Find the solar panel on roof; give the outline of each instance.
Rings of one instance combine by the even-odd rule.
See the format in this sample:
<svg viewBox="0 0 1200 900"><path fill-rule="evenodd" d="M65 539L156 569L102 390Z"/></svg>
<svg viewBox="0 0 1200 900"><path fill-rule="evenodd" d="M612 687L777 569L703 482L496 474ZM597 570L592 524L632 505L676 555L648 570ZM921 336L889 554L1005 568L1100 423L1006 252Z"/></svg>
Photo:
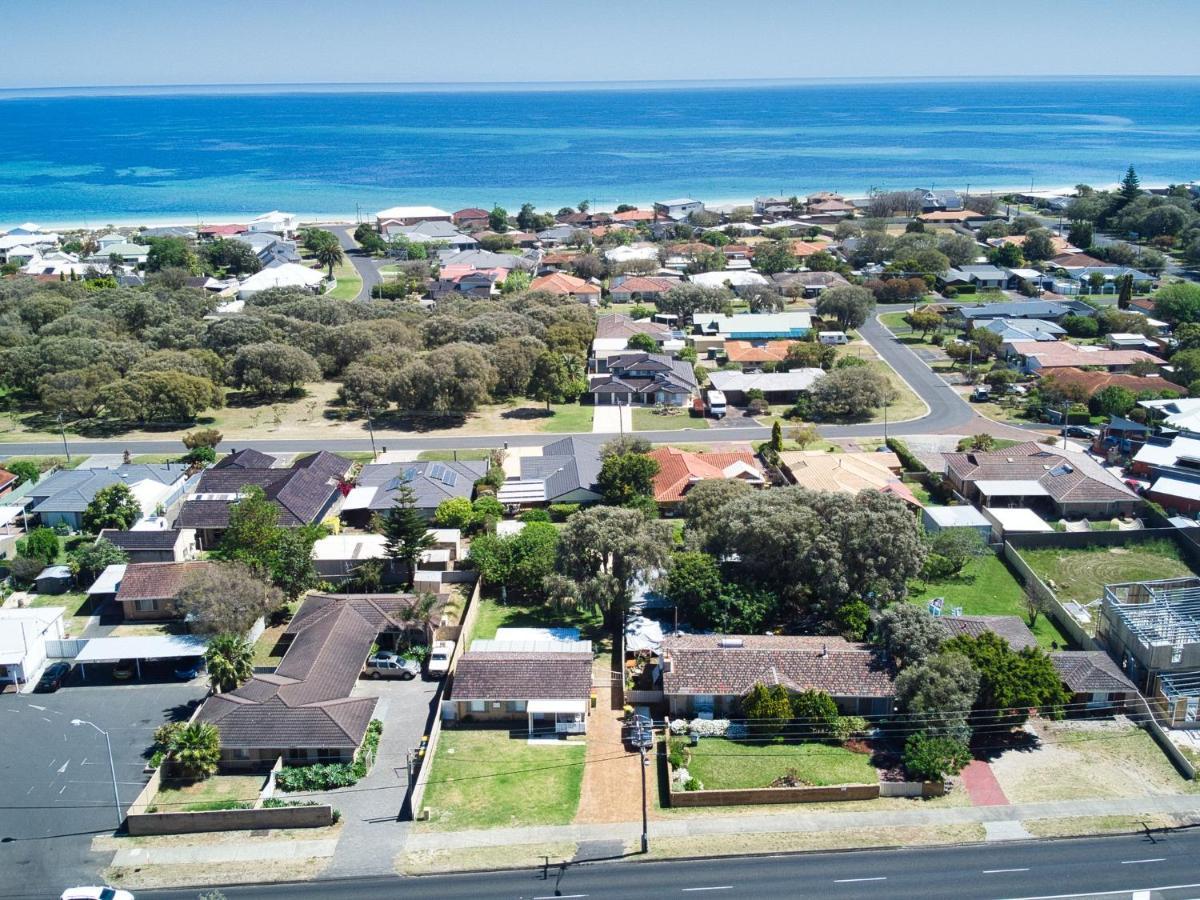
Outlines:
<svg viewBox="0 0 1200 900"><path fill-rule="evenodd" d="M438 480L442 479L445 472L445 466L441 463L436 463L430 468L429 475L430 479Z"/></svg>
<svg viewBox="0 0 1200 900"><path fill-rule="evenodd" d="M458 475L453 469L446 468L441 478L442 483L452 488L456 483Z"/></svg>
<svg viewBox="0 0 1200 900"><path fill-rule="evenodd" d="M402 478L403 483L411 483L416 478L417 472L417 468L413 466L409 466L403 471Z"/></svg>

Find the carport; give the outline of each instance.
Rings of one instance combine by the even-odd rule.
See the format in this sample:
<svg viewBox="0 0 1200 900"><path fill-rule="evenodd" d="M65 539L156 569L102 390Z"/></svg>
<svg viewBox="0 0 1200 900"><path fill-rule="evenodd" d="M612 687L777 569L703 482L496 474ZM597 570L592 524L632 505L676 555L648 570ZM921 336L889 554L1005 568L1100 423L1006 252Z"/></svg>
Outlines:
<svg viewBox="0 0 1200 900"><path fill-rule="evenodd" d="M138 677L141 678L141 661L153 659L173 659L202 656L207 648L207 640L194 635L152 635L148 636L90 638L73 662L79 664L82 678L86 678L85 663L114 662L131 659L135 662Z"/></svg>

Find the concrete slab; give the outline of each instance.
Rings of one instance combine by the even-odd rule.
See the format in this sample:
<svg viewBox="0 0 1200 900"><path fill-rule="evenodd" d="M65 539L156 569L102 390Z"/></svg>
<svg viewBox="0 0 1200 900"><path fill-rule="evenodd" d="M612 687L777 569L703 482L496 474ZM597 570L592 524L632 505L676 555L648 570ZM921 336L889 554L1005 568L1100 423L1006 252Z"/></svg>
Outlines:
<svg viewBox="0 0 1200 900"><path fill-rule="evenodd" d="M1020 840L1030 839L1034 836L1027 831L1020 821L1012 820L1001 820L1003 821L984 822L985 834L985 840L990 842L995 841Z"/></svg>
<svg viewBox="0 0 1200 900"><path fill-rule="evenodd" d="M336 838L315 840L281 841L249 841L245 843L230 843L161 847L141 847L118 850L111 865L119 867L133 867L149 865L196 865L273 860L293 860L328 857L333 855L338 842Z"/></svg>

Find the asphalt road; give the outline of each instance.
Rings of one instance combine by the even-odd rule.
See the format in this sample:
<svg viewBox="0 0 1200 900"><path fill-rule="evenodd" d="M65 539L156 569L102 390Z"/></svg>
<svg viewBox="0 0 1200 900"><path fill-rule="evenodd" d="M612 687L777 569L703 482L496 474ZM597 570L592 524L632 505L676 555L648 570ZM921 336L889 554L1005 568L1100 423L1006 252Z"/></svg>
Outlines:
<svg viewBox="0 0 1200 900"><path fill-rule="evenodd" d="M348 226L329 226L338 238L347 258L355 268L362 280L362 287L356 300L364 300L370 298L372 288L383 280L378 269L379 264L373 257L362 252L353 238L353 228Z"/></svg>
<svg viewBox="0 0 1200 900"><path fill-rule="evenodd" d="M991 900L1106 896L1132 898L1135 891L1152 891L1144 900L1180 900L1200 896L1200 831L1182 831L1166 834L982 844L902 850L882 850L648 863L626 861L518 871L409 878L392 877L222 888L229 900L278 900L282 898L355 898L365 896L467 900L479 898L617 898L717 896L723 898L917 898L921 900ZM138 900L194 900L200 890L138 891Z"/></svg>

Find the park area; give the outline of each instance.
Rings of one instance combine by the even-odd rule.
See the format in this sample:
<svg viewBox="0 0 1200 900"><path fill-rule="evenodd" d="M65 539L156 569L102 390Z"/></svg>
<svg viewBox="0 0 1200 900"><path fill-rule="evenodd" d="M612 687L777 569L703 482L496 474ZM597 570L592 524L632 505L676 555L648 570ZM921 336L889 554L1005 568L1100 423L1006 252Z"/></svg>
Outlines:
<svg viewBox="0 0 1200 900"><path fill-rule="evenodd" d="M1175 542L1168 540L1154 540L1109 547L1021 549L1020 555L1030 567L1055 593L1061 602L1073 601L1085 605L1102 597L1104 586L1116 583L1174 578L1193 574Z"/></svg>
<svg viewBox="0 0 1200 900"><path fill-rule="evenodd" d="M1028 624L1028 615L1025 607L1023 587L1003 559L994 553L989 552L983 556L970 560L959 574L927 583L916 580L909 583L909 601L924 608L935 598L944 598L946 611L961 606L963 615L994 616L1018 616ZM1031 629L1044 649L1069 646L1069 640L1049 616L1039 614Z"/></svg>
<svg viewBox="0 0 1200 900"><path fill-rule="evenodd" d="M676 753L683 751L687 772L707 790L762 788L777 786L828 786L852 784L875 784L879 780L877 771L871 763L871 754L829 744L814 742L798 742L772 738L736 740L720 737L705 737L694 747L688 746L686 740L674 738L671 749Z"/></svg>
<svg viewBox="0 0 1200 900"><path fill-rule="evenodd" d="M505 729L468 728L443 731L434 757L423 805L430 809L429 824L438 830L452 830L570 824L579 804L586 754L586 744L563 742L557 745L529 744L523 729L514 737Z"/></svg>

